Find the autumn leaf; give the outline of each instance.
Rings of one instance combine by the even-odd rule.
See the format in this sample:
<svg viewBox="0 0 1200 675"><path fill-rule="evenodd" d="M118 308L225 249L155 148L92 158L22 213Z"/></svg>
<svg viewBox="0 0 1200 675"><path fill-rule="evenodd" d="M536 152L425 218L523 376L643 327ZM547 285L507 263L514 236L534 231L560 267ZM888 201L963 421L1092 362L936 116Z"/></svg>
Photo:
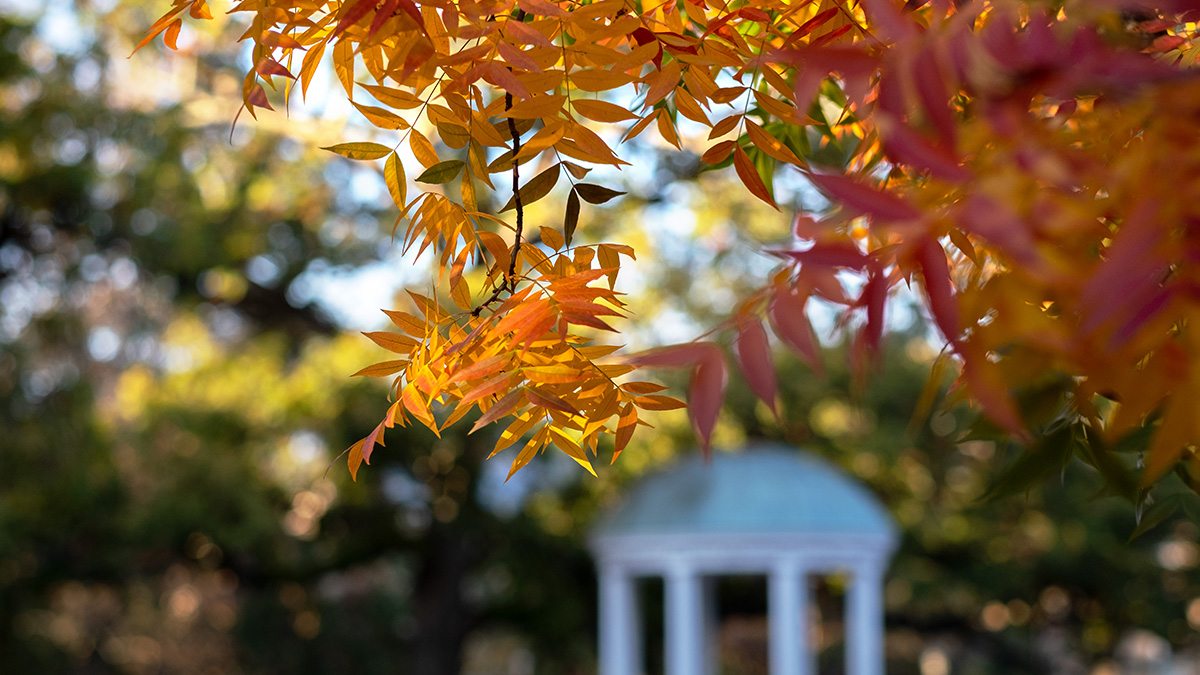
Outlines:
<svg viewBox="0 0 1200 675"><path fill-rule="evenodd" d="M747 318L738 323L738 334L736 344L736 353L742 370L754 394L769 407L773 412L777 413L777 385L774 366L770 356L770 348L766 333L759 321Z"/></svg>
<svg viewBox="0 0 1200 675"><path fill-rule="evenodd" d="M751 193L774 208L778 208L771 193L746 153L741 147L735 145L733 149L734 165L738 177Z"/></svg>
<svg viewBox="0 0 1200 675"><path fill-rule="evenodd" d="M446 160L429 167L414 180L420 182L434 184L444 184L456 178L462 171L465 166L465 162L461 160Z"/></svg>
<svg viewBox="0 0 1200 675"><path fill-rule="evenodd" d="M352 160L373 160L381 158L392 152L390 148L373 142L355 142L351 143L344 143L321 148Z"/></svg>
<svg viewBox="0 0 1200 675"><path fill-rule="evenodd" d="M883 222L905 221L919 219L922 214L915 207L896 196L876 189L844 176L810 173L807 177L833 200L859 212L872 216Z"/></svg>
<svg viewBox="0 0 1200 675"><path fill-rule="evenodd" d="M592 204L602 204L607 202L614 198L626 193L614 190L598 185L587 183L579 183L574 186L574 192L583 200Z"/></svg>

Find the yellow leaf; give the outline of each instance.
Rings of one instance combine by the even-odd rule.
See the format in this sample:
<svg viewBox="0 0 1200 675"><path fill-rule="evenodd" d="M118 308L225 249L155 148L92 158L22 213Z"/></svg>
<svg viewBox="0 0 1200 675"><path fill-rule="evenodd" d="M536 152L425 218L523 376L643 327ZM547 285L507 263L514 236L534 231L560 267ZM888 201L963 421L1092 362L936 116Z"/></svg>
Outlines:
<svg viewBox="0 0 1200 675"><path fill-rule="evenodd" d="M366 367L354 373L353 376L377 377L390 375L405 369L409 365L409 360L391 360L374 364Z"/></svg>
<svg viewBox="0 0 1200 675"><path fill-rule="evenodd" d="M621 106L601 100L589 99L572 100L572 106L575 111L591 120L607 123L614 123L636 118L637 116Z"/></svg>
<svg viewBox="0 0 1200 675"><path fill-rule="evenodd" d="M409 144L414 156L423 166L427 169L439 163L439 159L433 145L426 136L416 129L410 130Z"/></svg>
<svg viewBox="0 0 1200 675"><path fill-rule="evenodd" d="M396 206L402 210L406 209L407 195L407 187L406 178L403 166L397 154L392 152L385 163L384 176L389 193Z"/></svg>
<svg viewBox="0 0 1200 675"><path fill-rule="evenodd" d="M373 125L383 129L394 130L404 129L408 127L408 122L399 116L385 109L379 107L360 104L356 102L352 102L362 115L370 121Z"/></svg>
<svg viewBox="0 0 1200 675"><path fill-rule="evenodd" d="M351 142L320 148L353 160L373 160L381 158L392 152L390 148L374 142Z"/></svg>

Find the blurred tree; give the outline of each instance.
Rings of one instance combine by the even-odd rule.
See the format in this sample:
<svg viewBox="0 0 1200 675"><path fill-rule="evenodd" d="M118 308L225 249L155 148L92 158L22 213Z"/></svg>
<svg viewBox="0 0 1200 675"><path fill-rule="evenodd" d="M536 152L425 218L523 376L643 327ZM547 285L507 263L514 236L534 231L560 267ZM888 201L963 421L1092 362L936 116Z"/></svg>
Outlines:
<svg viewBox="0 0 1200 675"><path fill-rule="evenodd" d="M417 673L458 671L465 636L498 611L540 624L541 663L588 649L565 635L588 635L586 603L553 619L531 608L547 601L537 585L513 583L508 571L547 557L561 561L572 584L587 564L582 552L519 518L507 529L477 501L478 449L457 437L430 454L431 438L412 436L375 481L347 490L342 472L322 479L332 449L363 433L357 411L369 386L345 380L369 349L359 338L334 338L336 324L312 299L313 277L340 266L369 264L389 247L370 197L334 198L330 183L348 184L356 175L345 166L320 168L298 144L265 131L227 137L226 116L205 116L199 103L228 89L230 64L210 59L190 78L152 69L136 75L190 93L187 106L154 99L158 93L113 84L123 67L108 60L108 50L128 51L118 38L138 17L95 13L82 4L71 11L52 6L0 21L0 81L6 104L0 118L0 298L0 422L12 437L0 456L0 647L5 672L230 672L234 671L393 672L396 662L412 662ZM52 38L63 21L74 24L66 37Z"/></svg>

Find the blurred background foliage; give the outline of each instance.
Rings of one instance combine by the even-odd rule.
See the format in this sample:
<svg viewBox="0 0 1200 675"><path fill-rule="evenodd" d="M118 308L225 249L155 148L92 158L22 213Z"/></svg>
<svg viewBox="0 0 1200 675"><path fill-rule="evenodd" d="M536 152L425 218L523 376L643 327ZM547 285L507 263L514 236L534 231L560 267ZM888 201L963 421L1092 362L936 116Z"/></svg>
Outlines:
<svg viewBox="0 0 1200 675"><path fill-rule="evenodd" d="M337 455L378 418L379 384L346 377L376 356L357 312L398 260L378 179L312 150L342 131L337 115L317 115L284 131L283 115L229 128L237 94L238 55L205 49L208 40L231 44L231 33L185 36L198 58L123 57L160 2L0 3L0 568L0 671L16 673L272 673L553 674L594 672L594 578L585 542L588 525L636 477L691 449L685 418L668 413L596 481L559 456L544 458L506 484L507 461L483 462L491 439L458 431L442 439L410 430L394 434L358 483L351 483ZM889 506L905 533L887 585L888 655L892 674L1108 673L1173 652L1196 656L1200 624L1197 527L1173 514L1132 544L1133 516L1127 503L1104 495L1104 479L1078 462L1015 496L984 500L988 484L1013 458L991 440L961 441L969 422L961 411L912 420L935 354L914 311L897 305L884 364L866 388L850 382L841 346L830 345L824 378L781 355L784 413L778 422L737 383L717 433L718 447L734 447L750 437L779 439L809 448L867 483ZM632 272L631 300L640 317L631 338L642 345L684 339L718 319L769 264L756 250L788 232L722 176L697 174L695 157L662 154L651 145L636 147L628 198L585 223L591 237L621 236L647 259ZM734 580L723 589L722 653L725 673L764 673L763 587ZM826 673L838 672L837 579L820 586ZM558 211L541 204L529 218L556 225Z"/></svg>

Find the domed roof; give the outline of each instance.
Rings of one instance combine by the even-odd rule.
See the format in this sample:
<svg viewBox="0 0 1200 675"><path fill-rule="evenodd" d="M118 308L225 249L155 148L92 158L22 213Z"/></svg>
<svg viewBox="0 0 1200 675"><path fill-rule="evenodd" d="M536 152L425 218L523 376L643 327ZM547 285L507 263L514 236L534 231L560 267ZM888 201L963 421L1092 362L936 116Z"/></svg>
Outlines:
<svg viewBox="0 0 1200 675"><path fill-rule="evenodd" d="M604 539L626 535L699 534L807 534L894 537L895 527L888 513L868 490L823 460L782 444L756 443L738 452L717 452L708 463L697 453L638 482L628 493L623 503L600 522L592 534Z"/></svg>

